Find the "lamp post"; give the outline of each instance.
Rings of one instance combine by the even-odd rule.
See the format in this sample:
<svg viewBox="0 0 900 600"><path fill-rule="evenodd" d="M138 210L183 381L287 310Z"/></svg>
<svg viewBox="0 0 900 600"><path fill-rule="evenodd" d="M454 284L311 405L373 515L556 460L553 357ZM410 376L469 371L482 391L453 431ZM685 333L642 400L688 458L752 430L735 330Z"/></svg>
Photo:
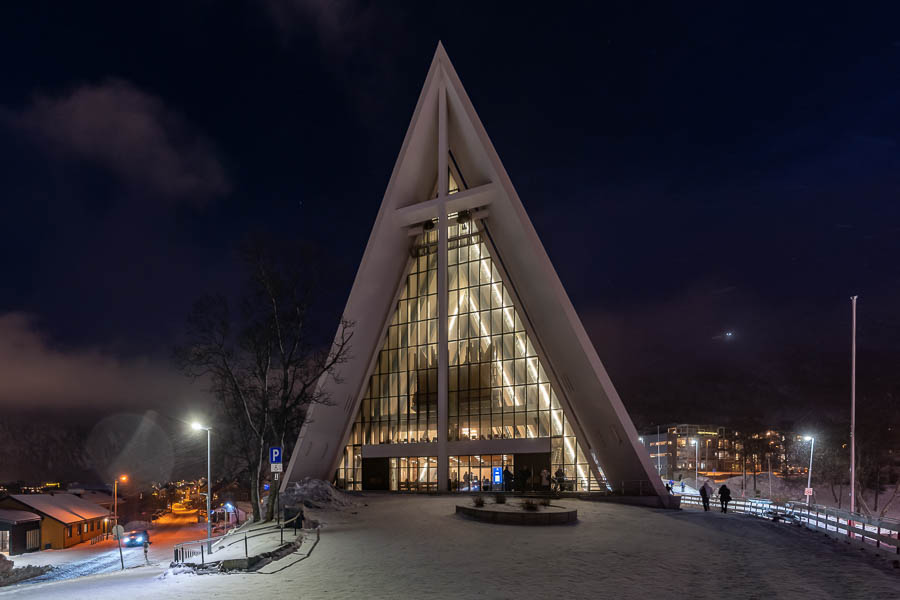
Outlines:
<svg viewBox="0 0 900 600"><path fill-rule="evenodd" d="M808 473L808 483L807 488L811 488L811 478L814 444L815 440L813 436L807 436L803 439L810 442L810 459ZM807 494L806 499L807 507L810 503L811 496Z"/></svg>
<svg viewBox="0 0 900 600"><path fill-rule="evenodd" d="M207 536L207 553L212 554L211 543L211 522L210 518L211 502L211 428L204 426L197 422L193 422L191 426L193 430L205 430L207 433L207 483L206 506Z"/></svg>
<svg viewBox="0 0 900 600"><path fill-rule="evenodd" d="M128 480L128 476L123 474L118 477L114 480L114 526L118 525L117 502L117 485L120 480L125 484Z"/></svg>
<svg viewBox="0 0 900 600"><path fill-rule="evenodd" d="M696 439L691 440L692 445L694 445L695 449L695 488L699 490L699 482L698 484L699 474L698 476L699 466L698 462L699 460L699 445Z"/></svg>

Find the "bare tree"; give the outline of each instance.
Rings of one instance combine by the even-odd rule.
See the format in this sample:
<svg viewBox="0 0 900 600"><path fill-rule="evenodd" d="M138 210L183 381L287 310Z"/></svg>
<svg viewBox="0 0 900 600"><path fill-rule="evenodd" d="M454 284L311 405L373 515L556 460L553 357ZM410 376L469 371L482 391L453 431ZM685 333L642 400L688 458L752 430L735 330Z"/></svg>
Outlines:
<svg viewBox="0 0 900 600"><path fill-rule="evenodd" d="M330 344L317 344L308 321L316 290L315 279L309 272L275 259L275 255L265 243L256 242L245 247L242 254L249 273L248 288L239 303L239 314L235 317L227 299L220 295L207 296L196 302L187 319L187 344L175 351L179 366L187 376L209 378L238 457L249 475L254 520L260 520L260 490L268 445L282 445L297 434L312 404L330 402L317 385L323 377L339 378L338 367L349 358L352 324L342 320L337 338ZM276 502L268 502L265 520L273 519ZM274 489L270 497L278 496Z"/></svg>

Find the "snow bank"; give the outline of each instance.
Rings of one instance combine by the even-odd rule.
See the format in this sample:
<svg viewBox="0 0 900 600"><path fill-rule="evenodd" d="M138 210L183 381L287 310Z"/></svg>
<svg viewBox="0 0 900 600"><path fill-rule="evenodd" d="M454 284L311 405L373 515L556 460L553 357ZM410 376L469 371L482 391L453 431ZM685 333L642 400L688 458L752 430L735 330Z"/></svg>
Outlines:
<svg viewBox="0 0 900 600"><path fill-rule="evenodd" d="M171 577L182 575L196 575L197 573L195 568L187 566L173 566L168 569L158 576L158 579L165 579Z"/></svg>
<svg viewBox="0 0 900 600"><path fill-rule="evenodd" d="M329 482L317 479L307 478L302 481L290 484L283 496L284 506L289 507L302 505L308 508L331 509L340 509L354 505L352 499L345 493L334 488Z"/></svg>
<svg viewBox="0 0 900 600"><path fill-rule="evenodd" d="M7 559L2 555L0 555L0 587L12 585L28 579L41 575L53 569L49 566L38 566L28 565L23 567L15 568L13 561Z"/></svg>

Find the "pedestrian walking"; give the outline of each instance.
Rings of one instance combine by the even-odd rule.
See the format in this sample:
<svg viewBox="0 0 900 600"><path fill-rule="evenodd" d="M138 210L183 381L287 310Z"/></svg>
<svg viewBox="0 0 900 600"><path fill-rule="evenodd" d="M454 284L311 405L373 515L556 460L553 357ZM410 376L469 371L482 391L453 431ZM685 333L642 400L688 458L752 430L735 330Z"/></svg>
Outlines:
<svg viewBox="0 0 900 600"><path fill-rule="evenodd" d="M727 505L732 499L730 490L725 483L719 488L719 496L721 507L722 513L727 513Z"/></svg>
<svg viewBox="0 0 900 600"><path fill-rule="evenodd" d="M704 482L699 491L702 501L704 511L710 511L710 496L713 491L709 485L708 481L704 481Z"/></svg>
<svg viewBox="0 0 900 600"><path fill-rule="evenodd" d="M513 484L513 473L506 466L503 471L503 475L504 491L511 491Z"/></svg>
<svg viewBox="0 0 900 600"><path fill-rule="evenodd" d="M542 490L549 490L550 486L550 472L546 467L540 472L541 478L541 486Z"/></svg>

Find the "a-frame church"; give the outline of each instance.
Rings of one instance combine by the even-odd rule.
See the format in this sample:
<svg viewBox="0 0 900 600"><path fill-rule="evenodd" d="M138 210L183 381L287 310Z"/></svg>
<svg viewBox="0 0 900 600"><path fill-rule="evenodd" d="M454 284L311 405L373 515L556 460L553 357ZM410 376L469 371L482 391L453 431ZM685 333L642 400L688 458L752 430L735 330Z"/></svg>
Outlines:
<svg viewBox="0 0 900 600"><path fill-rule="evenodd" d="M341 367L340 382L328 377L318 383L331 402L312 407L290 458L283 485L309 477L334 481L338 487L354 490L449 491L556 488L566 491L668 496L640 443L635 429L559 279L516 192L443 47L438 45L367 245L343 315L352 324L352 359Z"/></svg>

